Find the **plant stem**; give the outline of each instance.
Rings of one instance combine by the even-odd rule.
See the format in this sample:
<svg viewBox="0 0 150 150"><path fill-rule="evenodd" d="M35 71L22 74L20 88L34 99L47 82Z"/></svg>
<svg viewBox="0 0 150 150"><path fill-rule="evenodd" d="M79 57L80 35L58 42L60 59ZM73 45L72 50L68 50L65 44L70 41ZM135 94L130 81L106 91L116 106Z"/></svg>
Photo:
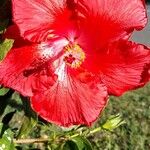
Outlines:
<svg viewBox="0 0 150 150"><path fill-rule="evenodd" d="M14 141L13 142L17 144L25 144L30 143L28 144L33 143L42 143L51 141L51 139L47 138L37 138L35 139L14 139ZM96 128L92 130L86 135L87 137L93 134L102 130L102 129L103 128L99 127L97 128ZM76 137L83 134L79 133L75 133L77 134L71 135L69 139L75 138Z"/></svg>
<svg viewBox="0 0 150 150"><path fill-rule="evenodd" d="M17 144L21 144L34 143L40 143L47 142L50 140L48 139L41 138L38 138L34 139L16 139L18 140L14 139L13 142Z"/></svg>
<svg viewBox="0 0 150 150"><path fill-rule="evenodd" d="M76 137L80 135L81 134L77 133L71 136L70 135L70 139Z"/></svg>
<svg viewBox="0 0 150 150"><path fill-rule="evenodd" d="M90 131L91 132L87 135L89 135L93 134L102 130L102 129L103 128L100 127L96 128Z"/></svg>

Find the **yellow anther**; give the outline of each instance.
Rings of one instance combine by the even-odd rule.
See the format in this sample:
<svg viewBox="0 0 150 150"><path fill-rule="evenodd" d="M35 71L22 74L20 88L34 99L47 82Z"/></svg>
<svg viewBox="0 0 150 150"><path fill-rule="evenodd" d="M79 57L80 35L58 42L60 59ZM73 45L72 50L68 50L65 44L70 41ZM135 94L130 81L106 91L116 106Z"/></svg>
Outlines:
<svg viewBox="0 0 150 150"><path fill-rule="evenodd" d="M65 54L64 55L64 60L66 63L68 65L73 68L77 68L80 67L80 66L83 62L85 59L85 53L84 53L82 48L77 44L71 44L67 45L64 49Z"/></svg>

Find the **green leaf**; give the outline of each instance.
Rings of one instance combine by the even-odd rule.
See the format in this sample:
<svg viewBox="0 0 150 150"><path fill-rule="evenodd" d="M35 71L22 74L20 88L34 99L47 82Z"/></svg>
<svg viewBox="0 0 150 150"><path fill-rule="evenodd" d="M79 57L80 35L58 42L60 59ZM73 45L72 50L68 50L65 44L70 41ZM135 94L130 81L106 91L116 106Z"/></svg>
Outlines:
<svg viewBox="0 0 150 150"><path fill-rule="evenodd" d="M17 136L17 138L26 138L31 131L35 126L37 124L37 120L34 119L26 116L24 116L24 119L21 127Z"/></svg>
<svg viewBox="0 0 150 150"><path fill-rule="evenodd" d="M63 148L63 150L92 150L92 148L91 143L88 141L89 140L81 136L76 136L78 137L75 137L70 140L66 142Z"/></svg>
<svg viewBox="0 0 150 150"><path fill-rule="evenodd" d="M88 139L86 138L82 138L83 143L84 141L85 146L85 150L93 150L92 145Z"/></svg>
<svg viewBox="0 0 150 150"><path fill-rule="evenodd" d="M92 150L92 148L91 144L86 138L79 136L72 139L72 140L75 144L76 142L76 144L78 148L78 150Z"/></svg>
<svg viewBox="0 0 150 150"><path fill-rule="evenodd" d="M6 108L11 100L11 97L13 93L12 89L11 91L10 89L4 96L0 96L0 118L2 114L3 115L4 112Z"/></svg>
<svg viewBox="0 0 150 150"><path fill-rule="evenodd" d="M19 111L22 111L23 107L22 101L19 93L18 92L14 92L12 96L11 97L12 100L11 103L8 104L13 106L13 107Z"/></svg>
<svg viewBox="0 0 150 150"><path fill-rule="evenodd" d="M16 110L12 111L8 113L3 117L2 122L6 125L8 125L11 120L16 112Z"/></svg>
<svg viewBox="0 0 150 150"><path fill-rule="evenodd" d="M24 119L21 127L18 134L17 138L23 138L27 137L29 133L30 133L37 123L38 121L37 114L34 112L33 111L30 105L30 101L26 98L25 97L21 97L21 98L23 105L24 109L23 107L25 114Z"/></svg>
<svg viewBox="0 0 150 150"><path fill-rule="evenodd" d="M72 141L68 141L63 145L62 150L79 150L76 144L77 143L75 143Z"/></svg>
<svg viewBox="0 0 150 150"><path fill-rule="evenodd" d="M14 40L10 39L6 39L1 43L0 44L0 60L4 60L3 59L11 48L12 48Z"/></svg>
<svg viewBox="0 0 150 150"><path fill-rule="evenodd" d="M0 88L0 96L4 96L9 90L8 88Z"/></svg>
<svg viewBox="0 0 150 150"><path fill-rule="evenodd" d="M3 133L1 138L0 139L0 150L15 150L15 147L13 141L13 133L10 129L6 128L6 129ZM0 130L2 133L2 128L5 128L3 124L1 122L0 125Z"/></svg>

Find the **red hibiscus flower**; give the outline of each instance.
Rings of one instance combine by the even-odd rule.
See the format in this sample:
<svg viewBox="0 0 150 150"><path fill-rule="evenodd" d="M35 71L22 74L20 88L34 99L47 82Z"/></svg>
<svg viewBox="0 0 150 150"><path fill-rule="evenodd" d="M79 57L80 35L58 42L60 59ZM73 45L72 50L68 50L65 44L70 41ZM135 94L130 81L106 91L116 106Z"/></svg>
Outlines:
<svg viewBox="0 0 150 150"><path fill-rule="evenodd" d="M89 125L96 120L100 113L107 104L108 94L119 95L129 90L134 89L145 84L148 80L148 71L147 67L150 63L150 53L149 48L133 42L127 41L134 29L139 30L143 28L147 22L144 1L140 0L124 0L120 1L116 0L34 0L12 0L13 8L13 19L19 28L21 36L26 40L31 41L23 45L19 44L20 38L16 37L15 47L10 51L0 65L0 83L8 87L15 89L25 96L29 96L33 109L42 117L48 121L53 122L59 125L66 126L77 124L84 124Z"/></svg>

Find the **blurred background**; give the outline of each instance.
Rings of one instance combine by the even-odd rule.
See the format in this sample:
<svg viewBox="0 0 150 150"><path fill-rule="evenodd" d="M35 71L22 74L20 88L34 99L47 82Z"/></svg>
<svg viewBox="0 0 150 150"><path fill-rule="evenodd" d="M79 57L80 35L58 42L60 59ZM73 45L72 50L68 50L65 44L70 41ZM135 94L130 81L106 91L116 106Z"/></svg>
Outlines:
<svg viewBox="0 0 150 150"><path fill-rule="evenodd" d="M142 43L146 45L150 45L150 0L147 0L147 5L148 19L148 23L146 27L147 28L143 28L145 29L140 32L134 32L132 39L137 42L138 42Z"/></svg>

